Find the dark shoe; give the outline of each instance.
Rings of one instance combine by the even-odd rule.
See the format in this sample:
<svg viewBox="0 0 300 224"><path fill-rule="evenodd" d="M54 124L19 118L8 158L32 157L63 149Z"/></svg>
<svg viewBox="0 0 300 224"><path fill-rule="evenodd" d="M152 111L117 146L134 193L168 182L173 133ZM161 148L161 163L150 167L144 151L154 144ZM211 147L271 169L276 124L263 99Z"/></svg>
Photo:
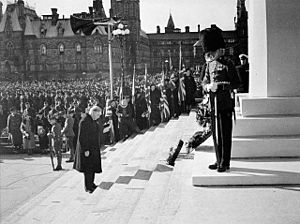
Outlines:
<svg viewBox="0 0 300 224"><path fill-rule="evenodd" d="M219 168L218 166L217 172L225 172L227 169L228 168L224 166L220 166Z"/></svg>
<svg viewBox="0 0 300 224"><path fill-rule="evenodd" d="M218 165L215 163L208 166L208 168L212 170L217 170L218 169Z"/></svg>
<svg viewBox="0 0 300 224"><path fill-rule="evenodd" d="M89 189L85 188L85 191L91 194L92 193L94 192L95 188L91 189Z"/></svg>
<svg viewBox="0 0 300 224"><path fill-rule="evenodd" d="M54 171L58 171L62 170L62 167L61 166L57 166L54 170Z"/></svg>
<svg viewBox="0 0 300 224"><path fill-rule="evenodd" d="M70 163L75 161L72 159L70 159L66 161L66 163Z"/></svg>

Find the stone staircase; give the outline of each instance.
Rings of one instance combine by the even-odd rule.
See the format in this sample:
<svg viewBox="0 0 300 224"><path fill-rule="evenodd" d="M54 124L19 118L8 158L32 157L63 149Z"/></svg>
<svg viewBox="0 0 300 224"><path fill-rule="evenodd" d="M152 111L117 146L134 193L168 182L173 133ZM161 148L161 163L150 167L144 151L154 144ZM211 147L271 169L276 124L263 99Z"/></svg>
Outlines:
<svg viewBox="0 0 300 224"><path fill-rule="evenodd" d="M236 97L238 97L239 108L237 108L237 117L233 132L232 156L231 171L224 174L220 174L208 170L206 165L215 161L212 149L213 145L211 140L206 142L202 147L210 148L210 151L200 150L195 153L195 164L193 176L193 184L202 186L205 185L262 185L285 184L300 184L300 97L283 97L261 98L254 98L241 94Z"/></svg>
<svg viewBox="0 0 300 224"><path fill-rule="evenodd" d="M27 202L10 215L1 220L1 223L83 223L111 223L115 224L128 223L166 223L173 215L174 209L172 206L179 203L178 198L170 198L181 189L179 184L184 180L182 168L167 166L165 161L168 156L170 147L177 146L179 139L187 140L199 127L195 120L195 114L194 112L189 116L182 116L177 120L172 120L165 124L161 124L155 128L153 127L143 134L137 135L115 145L107 147L102 153L102 161L103 173L96 176L96 182L100 187L92 194L85 193L83 185L83 175L73 170L69 170L60 178L38 195ZM188 161L187 166L185 170L190 171L192 166L192 155L187 155L183 151L178 160ZM192 187L191 183L189 178L189 187ZM164 210L165 206L170 209Z"/></svg>

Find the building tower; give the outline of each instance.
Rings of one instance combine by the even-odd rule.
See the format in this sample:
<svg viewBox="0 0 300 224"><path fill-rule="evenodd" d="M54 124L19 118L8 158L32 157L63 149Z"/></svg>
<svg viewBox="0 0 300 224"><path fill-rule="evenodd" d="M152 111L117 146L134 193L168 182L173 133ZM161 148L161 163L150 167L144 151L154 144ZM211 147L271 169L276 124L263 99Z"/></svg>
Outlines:
<svg viewBox="0 0 300 224"><path fill-rule="evenodd" d="M242 51L238 53L243 53L248 54L248 11L247 13L245 2L247 0L237 0L237 16L235 19L235 26L240 46L240 51Z"/></svg>
<svg viewBox="0 0 300 224"><path fill-rule="evenodd" d="M107 18L105 12L103 5L103 4L102 0L94 0L93 3L94 14L93 16L97 18Z"/></svg>
<svg viewBox="0 0 300 224"><path fill-rule="evenodd" d="M118 17L122 19L124 23L128 25L128 29L130 30L130 34L127 38L125 46L126 50L125 55L125 68L130 71L132 71L133 65L137 65L139 62L138 58L139 53L140 35L141 28L140 11L140 0L111 0L111 4L110 15L112 17Z"/></svg>
<svg viewBox="0 0 300 224"><path fill-rule="evenodd" d="M169 19L167 25L167 27L165 27L165 33L170 33L174 32L175 27L172 15L170 13Z"/></svg>

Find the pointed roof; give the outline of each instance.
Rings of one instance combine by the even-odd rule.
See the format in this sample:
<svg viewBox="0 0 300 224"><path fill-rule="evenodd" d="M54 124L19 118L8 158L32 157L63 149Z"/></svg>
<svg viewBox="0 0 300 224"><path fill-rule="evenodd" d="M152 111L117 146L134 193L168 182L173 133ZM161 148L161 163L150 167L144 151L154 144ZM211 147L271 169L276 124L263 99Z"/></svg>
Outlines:
<svg viewBox="0 0 300 224"><path fill-rule="evenodd" d="M15 8L11 14L10 12L10 17L12 29L12 31L22 31L22 29L20 25L16 9ZM0 24L0 32L4 32L5 30L6 24L8 21L8 12L6 11L4 15Z"/></svg>
<svg viewBox="0 0 300 224"><path fill-rule="evenodd" d="M13 31L22 31L22 29L20 25L16 9L15 9L12 14L11 19Z"/></svg>
<svg viewBox="0 0 300 224"><path fill-rule="evenodd" d="M106 14L104 9L102 0L97 0L94 2L94 6L95 12L97 17L105 19L103 18L107 18Z"/></svg>
<svg viewBox="0 0 300 224"><path fill-rule="evenodd" d="M35 33L34 33L32 24L28 16L26 16L26 25L24 35L26 36L35 35Z"/></svg>
<svg viewBox="0 0 300 224"><path fill-rule="evenodd" d="M5 12L1 21L0 26L0 32L4 32L6 21L7 16L7 12Z"/></svg>
<svg viewBox="0 0 300 224"><path fill-rule="evenodd" d="M167 26L167 28L174 29L175 27L174 23L171 12L170 14Z"/></svg>

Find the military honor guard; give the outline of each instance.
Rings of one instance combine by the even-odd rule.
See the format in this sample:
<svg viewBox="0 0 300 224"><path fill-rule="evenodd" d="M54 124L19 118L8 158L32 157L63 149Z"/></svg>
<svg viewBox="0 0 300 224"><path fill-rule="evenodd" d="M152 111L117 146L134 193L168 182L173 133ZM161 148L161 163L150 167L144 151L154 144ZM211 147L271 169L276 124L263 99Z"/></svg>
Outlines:
<svg viewBox="0 0 300 224"><path fill-rule="evenodd" d="M212 117L212 127L216 158L216 162L210 165L209 164L209 169L216 170L219 172L224 172L230 169L231 150L232 142L232 118L234 107L234 99L232 99L232 91L240 86L240 80L234 65L229 58L225 56L225 43L220 30L217 26L213 28L208 28L200 32L202 46L205 56L206 63L203 68L204 77L203 78L203 89L209 94L212 111L211 113Z"/></svg>

